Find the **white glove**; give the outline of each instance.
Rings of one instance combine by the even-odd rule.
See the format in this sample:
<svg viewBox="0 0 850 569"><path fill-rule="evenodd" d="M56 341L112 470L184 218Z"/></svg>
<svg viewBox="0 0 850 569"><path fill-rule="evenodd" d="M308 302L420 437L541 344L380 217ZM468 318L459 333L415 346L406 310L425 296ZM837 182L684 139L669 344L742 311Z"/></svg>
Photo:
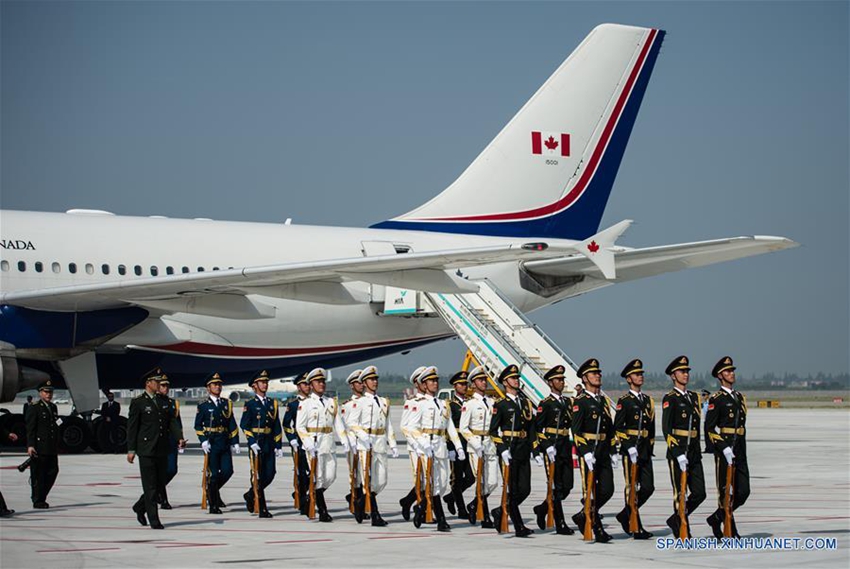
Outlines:
<svg viewBox="0 0 850 569"><path fill-rule="evenodd" d="M425 457L428 458L432 457L434 453L433 451L433 447L430 445L428 445L423 447L423 452Z"/></svg>
<svg viewBox="0 0 850 569"><path fill-rule="evenodd" d="M392 446L391 451L392 458L398 458L399 454L398 448L397 447L393 447Z"/></svg>
<svg viewBox="0 0 850 569"><path fill-rule="evenodd" d="M209 453L211 449L211 446L208 440L204 440L201 444L202 449L205 454Z"/></svg>
<svg viewBox="0 0 850 569"><path fill-rule="evenodd" d="M232 451L236 454L240 454L241 452L241 448L239 444L238 443L231 446Z"/></svg>
<svg viewBox="0 0 850 569"><path fill-rule="evenodd" d="M316 446L314 446L308 450L307 451L307 452L311 458L315 458L318 454L318 450Z"/></svg>
<svg viewBox="0 0 850 569"><path fill-rule="evenodd" d="M297 452L299 447L299 443L298 443L297 439L293 439L289 441L289 443L293 451L293 452Z"/></svg>
<svg viewBox="0 0 850 569"><path fill-rule="evenodd" d="M534 460L537 466L540 467L544 465L544 462L542 456L538 455L534 455Z"/></svg>
<svg viewBox="0 0 850 569"><path fill-rule="evenodd" d="M457 460L457 454L456 452L452 450L453 451L448 451L448 457L449 461L453 461L452 462Z"/></svg>
<svg viewBox="0 0 850 569"><path fill-rule="evenodd" d="M636 464L638 459L638 452L636 447L629 447L628 450L629 459L631 462Z"/></svg>
<svg viewBox="0 0 850 569"><path fill-rule="evenodd" d="M350 447L347 438L345 438L341 440L342 451L343 453L347 453L350 451Z"/></svg>
<svg viewBox="0 0 850 569"><path fill-rule="evenodd" d="M620 462L620 455L618 454L612 454L611 456L611 460L612 468L615 468L619 466Z"/></svg>
<svg viewBox="0 0 850 569"><path fill-rule="evenodd" d="M282 447L278 449L275 449L275 455L277 459L283 458L284 455Z"/></svg>
<svg viewBox="0 0 850 569"><path fill-rule="evenodd" d="M548 457L551 462L554 462L555 458L557 454L557 450L555 446L551 446L546 449L546 453Z"/></svg>
<svg viewBox="0 0 850 569"><path fill-rule="evenodd" d="M593 471L594 469L595 459L592 453L585 453L584 457L584 461L589 471Z"/></svg>
<svg viewBox="0 0 850 569"><path fill-rule="evenodd" d="M727 447L723 449L723 455L724 455L726 459L728 464L730 465L732 464L735 457L735 456L731 448L732 447Z"/></svg>
<svg viewBox="0 0 850 569"><path fill-rule="evenodd" d="M255 453L259 454L261 449L257 443L253 443L250 447L254 452Z"/></svg>
<svg viewBox="0 0 850 569"><path fill-rule="evenodd" d="M685 471L687 471L688 461L686 456L685 455L681 455L676 458L680 467L680 470Z"/></svg>
<svg viewBox="0 0 850 569"><path fill-rule="evenodd" d="M475 448L474 451L475 455L479 458L483 456L483 448L481 447L477 447L479 448Z"/></svg>
<svg viewBox="0 0 850 569"><path fill-rule="evenodd" d="M502 459L505 464L510 464L511 459L512 457L509 449L505 449L501 454Z"/></svg>
<svg viewBox="0 0 850 569"><path fill-rule="evenodd" d="M356 436L352 433L349 433L347 439L348 437L348 442L349 448L353 451L357 448L356 446L357 440Z"/></svg>
<svg viewBox="0 0 850 569"><path fill-rule="evenodd" d="M458 449L457 452L457 456L458 460L462 461L466 459L466 454L464 450L462 449Z"/></svg>

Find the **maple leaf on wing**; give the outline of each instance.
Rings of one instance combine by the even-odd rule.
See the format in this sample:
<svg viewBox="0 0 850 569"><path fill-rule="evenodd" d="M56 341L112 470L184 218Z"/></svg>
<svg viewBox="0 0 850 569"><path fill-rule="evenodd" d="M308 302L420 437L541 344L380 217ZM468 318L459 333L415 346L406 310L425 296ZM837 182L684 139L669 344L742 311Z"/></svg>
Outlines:
<svg viewBox="0 0 850 569"><path fill-rule="evenodd" d="M588 250L592 253L596 253L599 249L599 245L595 241L593 241L587 246Z"/></svg>
<svg viewBox="0 0 850 569"><path fill-rule="evenodd" d="M546 147L550 150L554 150L558 147L559 143L555 140L553 136L550 136L544 143Z"/></svg>

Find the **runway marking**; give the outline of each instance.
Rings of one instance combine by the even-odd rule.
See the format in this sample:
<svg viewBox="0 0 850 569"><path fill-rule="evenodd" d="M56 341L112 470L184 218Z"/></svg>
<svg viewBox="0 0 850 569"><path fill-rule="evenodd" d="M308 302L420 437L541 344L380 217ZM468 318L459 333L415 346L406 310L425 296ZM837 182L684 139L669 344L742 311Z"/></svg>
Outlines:
<svg viewBox="0 0 850 569"><path fill-rule="evenodd" d="M196 543L173 543L175 544L157 545L154 547L159 548L180 548L203 547L212 547L227 546L230 544L218 544Z"/></svg>
<svg viewBox="0 0 850 569"><path fill-rule="evenodd" d="M411 535L389 536L381 536L369 537L368 539L372 540L395 539L423 538L427 538L436 537L433 535L420 535Z"/></svg>
<svg viewBox="0 0 850 569"><path fill-rule="evenodd" d="M71 552L79 552L102 551L120 551L122 548L86 548L84 549L66 549L44 550L37 550L36 553L48 553Z"/></svg>
<svg viewBox="0 0 850 569"><path fill-rule="evenodd" d="M311 540L287 540L267 541L264 543L269 544L290 544L305 543L328 542L332 542L335 540L329 539L313 539Z"/></svg>

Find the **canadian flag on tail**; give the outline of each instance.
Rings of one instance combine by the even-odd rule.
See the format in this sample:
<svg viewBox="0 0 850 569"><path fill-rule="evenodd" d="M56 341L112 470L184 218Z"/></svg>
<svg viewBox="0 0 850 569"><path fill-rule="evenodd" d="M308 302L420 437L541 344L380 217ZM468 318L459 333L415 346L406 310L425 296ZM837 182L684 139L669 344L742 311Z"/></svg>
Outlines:
<svg viewBox="0 0 850 569"><path fill-rule="evenodd" d="M531 133L532 143L532 153L536 155L561 156L565 157L570 156L570 135L562 133L553 133L534 131Z"/></svg>

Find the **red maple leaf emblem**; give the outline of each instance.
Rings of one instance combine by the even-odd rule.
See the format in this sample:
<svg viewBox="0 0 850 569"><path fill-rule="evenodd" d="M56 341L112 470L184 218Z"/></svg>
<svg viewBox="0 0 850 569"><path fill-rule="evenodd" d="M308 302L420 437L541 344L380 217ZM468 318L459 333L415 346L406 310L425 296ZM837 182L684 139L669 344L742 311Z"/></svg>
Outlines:
<svg viewBox="0 0 850 569"><path fill-rule="evenodd" d="M547 148L552 151L556 149L559 145L558 141L555 140L553 136L550 136L544 143Z"/></svg>
<svg viewBox="0 0 850 569"><path fill-rule="evenodd" d="M592 253L596 253L599 249L599 245L595 241L593 241L587 246L588 250Z"/></svg>

